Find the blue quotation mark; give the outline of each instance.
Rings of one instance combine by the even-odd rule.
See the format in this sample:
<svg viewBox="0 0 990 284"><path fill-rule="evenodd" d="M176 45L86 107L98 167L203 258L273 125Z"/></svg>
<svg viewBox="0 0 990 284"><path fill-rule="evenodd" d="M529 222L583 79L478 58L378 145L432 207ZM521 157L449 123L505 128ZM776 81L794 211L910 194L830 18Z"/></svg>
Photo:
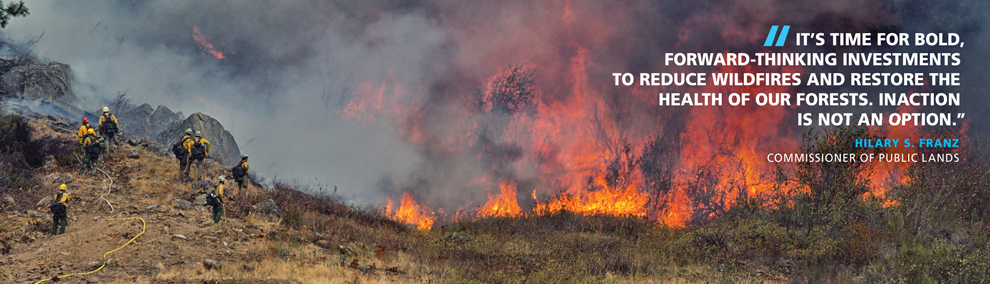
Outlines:
<svg viewBox="0 0 990 284"><path fill-rule="evenodd" d="M774 42L774 38L776 35L778 28L777 24L770 27L771 28L763 46L767 47L771 46ZM779 47L783 45L787 36L790 26L785 24L782 29L780 36L777 40L775 46Z"/></svg>

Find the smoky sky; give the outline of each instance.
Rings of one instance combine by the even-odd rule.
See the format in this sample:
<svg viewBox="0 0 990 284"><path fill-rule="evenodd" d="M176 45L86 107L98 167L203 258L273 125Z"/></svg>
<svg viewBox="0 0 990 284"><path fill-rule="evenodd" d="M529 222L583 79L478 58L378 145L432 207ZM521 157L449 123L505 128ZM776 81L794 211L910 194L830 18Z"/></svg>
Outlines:
<svg viewBox="0 0 990 284"><path fill-rule="evenodd" d="M417 198L442 206L483 202L489 184L477 186L472 178L492 173L525 181L539 179L531 169L538 166L485 162L493 157L443 152L430 137L456 136L460 128L450 126L471 111L467 98L509 65L518 64L534 69L539 100L546 105L575 101L574 58L587 55L586 83L615 107L599 111L615 119L620 134L662 133L662 120L675 116L676 110L633 104L628 90L612 87L612 72L659 72L679 70L662 65L664 52L758 52L770 25L792 25L791 32L957 32L967 42L963 54L964 107L973 123L971 133L982 136L989 120L975 113L990 105L980 92L987 77L986 3L979 1L695 1L387 1L28 1L31 16L13 19L2 35L17 42L41 38L31 49L39 58L70 64L75 76L74 90L82 108L94 109L123 91L136 102L163 105L186 114L200 111L218 119L234 135L243 153L251 155L252 169L262 176L338 187L342 195L357 203L381 204L385 195L395 198L398 191L413 191ZM537 151L516 145L513 135L497 132L472 142L496 145L491 152L525 156ZM213 58L193 37L194 26L224 59ZM473 117L482 125L494 125L490 117ZM927 48L889 48L893 50L923 51ZM803 51L830 51L824 48L809 47Z"/></svg>

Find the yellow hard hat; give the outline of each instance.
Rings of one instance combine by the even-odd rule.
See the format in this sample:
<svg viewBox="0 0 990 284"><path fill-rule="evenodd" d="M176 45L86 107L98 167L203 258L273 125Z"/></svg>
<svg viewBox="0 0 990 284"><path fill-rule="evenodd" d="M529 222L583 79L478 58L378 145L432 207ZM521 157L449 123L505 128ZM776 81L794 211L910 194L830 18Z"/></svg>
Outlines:
<svg viewBox="0 0 990 284"><path fill-rule="evenodd" d="M67 186L64 184L62 184L59 186L59 190L63 191L67 190Z"/></svg>
<svg viewBox="0 0 990 284"><path fill-rule="evenodd" d="M95 135L95 133L94 129L91 129L91 128L87 130L87 134L91 134Z"/></svg>

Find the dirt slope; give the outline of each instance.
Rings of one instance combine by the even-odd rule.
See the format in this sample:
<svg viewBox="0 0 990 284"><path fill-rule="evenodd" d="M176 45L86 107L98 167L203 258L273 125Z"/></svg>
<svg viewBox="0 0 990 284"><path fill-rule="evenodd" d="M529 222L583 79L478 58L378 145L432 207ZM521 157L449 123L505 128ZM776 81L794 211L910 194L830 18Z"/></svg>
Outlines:
<svg viewBox="0 0 990 284"><path fill-rule="evenodd" d="M31 283L58 275L86 272L98 267L104 253L124 244L143 230L141 220L110 221L111 218L141 217L147 222L146 232L129 245L110 255L108 265L94 274L64 278L58 283L142 283L153 282L172 283L201 282L205 280L232 279L247 283L262 282L266 283L423 282L405 273L414 265L407 261L401 268L392 260L391 273L378 269L387 266L369 250L352 243L332 244L322 241L322 247L310 242L285 242L271 238L280 220L260 217L252 213L251 206L263 193L255 185L248 189L255 198L241 196L227 203L228 216L220 224L214 224L207 206L178 207L176 199L192 201L203 191L192 187L193 183L179 180L174 158L134 145L123 143L98 164L107 174L84 176L76 173L77 168L58 167L39 176L54 193L58 181L71 177L68 227L65 234L50 237L51 216L44 204L26 212L4 212L0 240L7 244L8 251L0 257L0 283ZM36 135L53 135L73 140L72 134L53 130L43 122L31 122L36 128ZM207 176L214 177L224 173L225 167L210 161ZM206 269L206 260L214 260L220 268ZM100 198L105 194L113 209Z"/></svg>

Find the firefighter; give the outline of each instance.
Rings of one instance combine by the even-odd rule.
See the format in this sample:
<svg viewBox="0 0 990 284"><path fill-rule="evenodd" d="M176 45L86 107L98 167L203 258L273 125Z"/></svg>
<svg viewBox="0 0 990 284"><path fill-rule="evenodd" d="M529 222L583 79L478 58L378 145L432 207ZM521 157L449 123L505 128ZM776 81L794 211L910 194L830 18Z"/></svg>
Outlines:
<svg viewBox="0 0 990 284"><path fill-rule="evenodd" d="M83 150L83 164L79 174L89 174L91 169L93 174L96 174L95 162L99 159L102 148L97 137L96 137L94 129L89 129L80 142L80 145Z"/></svg>
<svg viewBox="0 0 990 284"><path fill-rule="evenodd" d="M180 173L186 173L187 160L189 156L189 152L184 146L187 140L192 140L193 131L189 128L187 128L184 135L177 143L172 146L173 152L179 161L180 167Z"/></svg>
<svg viewBox="0 0 990 284"><path fill-rule="evenodd" d="M219 222L224 213L224 187L225 179L222 175L217 177L218 185L214 188L213 192L207 195L207 201L208 205L212 206L212 216L215 223Z"/></svg>
<svg viewBox="0 0 990 284"><path fill-rule="evenodd" d="M66 184L61 184L58 191L53 198L50 207L53 216L52 235L62 234L65 232L65 228L67 224L67 208L66 203L69 199L69 194L66 192L67 188Z"/></svg>
<svg viewBox="0 0 990 284"><path fill-rule="evenodd" d="M109 152L110 145L114 143L115 136L119 133L119 125L116 117L112 114L110 112L109 108L105 106L102 110L103 114L99 118L99 128L100 132L104 139L104 151Z"/></svg>
<svg viewBox="0 0 990 284"><path fill-rule="evenodd" d="M83 117L82 120L82 124L79 129L77 133L77 136L81 142L82 140L90 130L91 130L95 129L90 125L87 117ZM83 155L85 155L85 149L81 146L80 145L80 150Z"/></svg>
<svg viewBox="0 0 990 284"><path fill-rule="evenodd" d="M188 140L184 145L186 146L186 150L190 153L187 159L187 166L185 170L188 176L195 163L196 168L196 179L201 179L204 169L204 160L209 155L210 147L210 142L203 138L201 131L195 131L194 139Z"/></svg>
<svg viewBox="0 0 990 284"><path fill-rule="evenodd" d="M248 179L247 176L249 167L248 162L248 155L242 155L241 159L238 165L232 168L232 175L234 179L238 185L238 189L243 190L247 188Z"/></svg>

